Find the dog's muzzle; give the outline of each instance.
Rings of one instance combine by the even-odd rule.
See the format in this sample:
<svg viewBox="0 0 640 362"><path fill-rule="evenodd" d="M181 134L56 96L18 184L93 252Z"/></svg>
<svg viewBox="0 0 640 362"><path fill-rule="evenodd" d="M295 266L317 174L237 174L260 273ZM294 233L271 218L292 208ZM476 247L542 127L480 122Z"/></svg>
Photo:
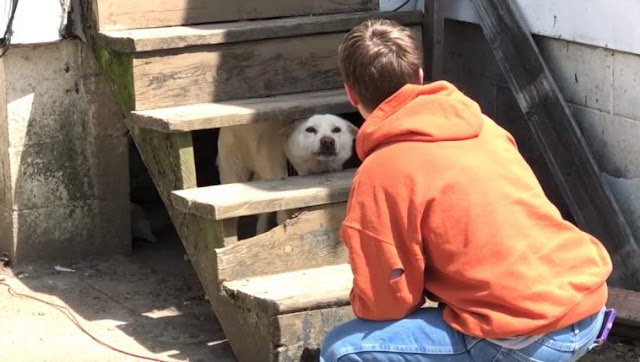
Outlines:
<svg viewBox="0 0 640 362"><path fill-rule="evenodd" d="M318 155L327 156L332 156L336 155L335 139L331 137L325 136L320 139L320 146L318 151Z"/></svg>

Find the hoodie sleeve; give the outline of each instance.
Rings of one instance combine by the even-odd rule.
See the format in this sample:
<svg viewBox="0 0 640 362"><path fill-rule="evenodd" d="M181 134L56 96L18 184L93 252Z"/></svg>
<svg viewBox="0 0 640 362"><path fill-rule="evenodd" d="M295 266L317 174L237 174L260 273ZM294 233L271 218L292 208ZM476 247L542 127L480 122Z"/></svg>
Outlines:
<svg viewBox="0 0 640 362"><path fill-rule="evenodd" d="M349 259L354 276L353 286L350 296L350 301L355 315L360 318L370 320L394 320L403 318L424 304L424 261L420 247L415 240L407 240L401 237L396 240L391 236L403 234L397 230L408 230L402 217L398 217L392 205L387 204L388 198L380 195L383 191L369 185L360 185L355 188L355 181L351 193L346 218L341 229L341 237L348 249Z"/></svg>
<svg viewBox="0 0 640 362"><path fill-rule="evenodd" d="M349 251L349 259L354 276L353 287L350 294L350 301L355 315L360 318L370 320L394 320L403 318L420 307L424 302L423 292L424 288L423 283L418 280L411 280L412 275L421 274L422 270L417 270L418 265L404 265L399 257L394 245L379 239L373 235L345 223L341 233Z"/></svg>

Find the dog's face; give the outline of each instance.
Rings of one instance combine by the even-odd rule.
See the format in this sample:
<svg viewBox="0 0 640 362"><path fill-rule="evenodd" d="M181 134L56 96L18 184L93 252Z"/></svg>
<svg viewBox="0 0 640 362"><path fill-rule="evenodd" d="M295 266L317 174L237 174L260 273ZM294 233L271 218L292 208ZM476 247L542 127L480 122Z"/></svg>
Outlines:
<svg viewBox="0 0 640 362"><path fill-rule="evenodd" d="M315 115L305 120L296 121L291 127L287 142L288 156L293 164L304 162L317 161L321 163L329 163L333 165L332 169L339 169L346 160L351 156L353 140L357 134L358 128L349 122L337 116L328 114Z"/></svg>

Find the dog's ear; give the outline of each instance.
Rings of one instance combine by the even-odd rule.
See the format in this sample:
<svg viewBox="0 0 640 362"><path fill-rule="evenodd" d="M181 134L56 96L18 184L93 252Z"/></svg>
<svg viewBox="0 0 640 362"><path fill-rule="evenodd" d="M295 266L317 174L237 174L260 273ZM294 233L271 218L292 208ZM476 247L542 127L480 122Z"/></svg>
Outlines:
<svg viewBox="0 0 640 362"><path fill-rule="evenodd" d="M286 123L279 131L279 135L284 138L288 138L294 131L297 125L297 124L301 121L297 120L296 121L292 121L286 122Z"/></svg>
<svg viewBox="0 0 640 362"><path fill-rule="evenodd" d="M355 138L359 130L359 128L350 122L346 121L345 124L346 122L347 131L351 134L353 138Z"/></svg>

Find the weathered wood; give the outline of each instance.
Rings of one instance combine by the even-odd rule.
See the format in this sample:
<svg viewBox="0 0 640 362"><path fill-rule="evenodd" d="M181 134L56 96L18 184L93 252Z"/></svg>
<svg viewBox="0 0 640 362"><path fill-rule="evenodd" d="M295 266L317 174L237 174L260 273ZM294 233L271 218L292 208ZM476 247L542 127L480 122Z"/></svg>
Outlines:
<svg viewBox="0 0 640 362"><path fill-rule="evenodd" d="M131 127L133 137L144 161L163 201L207 296L237 358L241 361L259 361L269 355L270 351L268 323L254 313L239 305L235 305L221 295L216 262L216 249L225 247L221 222L178 211L170 202L170 191L186 187L196 187L196 181L190 133L167 134L155 131ZM245 336L249 330L255 338L248 342Z"/></svg>
<svg viewBox="0 0 640 362"><path fill-rule="evenodd" d="M378 10L378 1L372 0L299 0L295 1L285 0L273 0L269 1L253 0L231 1L196 0L158 0L154 1L142 0L121 1L117 0L98 0L98 5L100 30L119 29L149 28L204 23L290 16L363 11Z"/></svg>
<svg viewBox="0 0 640 362"><path fill-rule="evenodd" d="M607 307L616 309L618 314L615 323L622 324L640 329L640 292L632 291L619 288L609 288L609 298L607 303Z"/></svg>
<svg viewBox="0 0 640 362"><path fill-rule="evenodd" d="M342 80L337 67L337 50L345 33L327 33L288 38L272 39L257 41L250 44L244 43L214 45L136 54L133 61L136 105L136 110L144 110L200 103L219 102L227 100L253 98L320 90L342 88Z"/></svg>
<svg viewBox="0 0 640 362"><path fill-rule="evenodd" d="M608 189L604 184L598 167L571 113L547 68L541 55L513 2L496 0L473 0L481 19L484 33L520 106L553 174L557 181L578 226L601 240L612 257L614 268L610 281L614 285L640 291L640 250Z"/></svg>
<svg viewBox="0 0 640 362"><path fill-rule="evenodd" d="M442 79L443 72L444 50L443 52L444 42L444 21L442 0L432 0L425 2L425 7L423 28L424 67L425 79L429 81L433 81Z"/></svg>
<svg viewBox="0 0 640 362"><path fill-rule="evenodd" d="M156 187L161 194L168 196L173 190L187 188L192 188L197 187L195 171L195 165L191 135L188 133L183 133L167 134L135 127L131 127L131 133L142 158L150 173L155 183Z"/></svg>
<svg viewBox="0 0 640 362"><path fill-rule="evenodd" d="M257 181L218 185L178 191L173 192L173 204L180 210L217 220L250 215L342 202L346 201L349 193L355 170L351 169L337 172L303 176L297 176L275 181Z"/></svg>
<svg viewBox="0 0 640 362"><path fill-rule="evenodd" d="M292 120L305 118L317 113L327 113L336 114L349 112L355 110L348 101L343 89L299 93L265 98L256 98L216 103L210 103L198 104L168 108L132 112L132 118L131 123L136 126L168 132L182 132L231 126L280 119L288 119Z"/></svg>
<svg viewBox="0 0 640 362"><path fill-rule="evenodd" d="M159 28L106 31L100 32L99 37L106 47L120 52L138 52L227 43L243 42L275 38L282 38L324 33L341 32L347 31L367 19L378 18L387 18L406 25L419 25L421 20L421 12L415 11L404 11L402 12L373 12L351 13L306 17L279 18L275 19L208 24Z"/></svg>
<svg viewBox="0 0 640 362"><path fill-rule="evenodd" d="M271 361L283 362L296 361L317 361L322 342L327 333L334 327L355 318L350 305L346 306L308 311L289 314L279 315L272 318L272 329L271 333L273 340L272 344L273 346Z"/></svg>
<svg viewBox="0 0 640 362"><path fill-rule="evenodd" d="M307 310L344 306L349 303L349 293L351 289L353 279L350 264L340 264L310 269L225 282L222 285L222 291L235 303L254 311L266 314L270 316Z"/></svg>
<svg viewBox="0 0 640 362"><path fill-rule="evenodd" d="M210 300L214 307L215 313L223 328L225 334L236 358L240 362L265 361L269 361L273 347L271 343L271 333L270 322L266 315L255 312L236 304L221 294L218 294Z"/></svg>
<svg viewBox="0 0 640 362"><path fill-rule="evenodd" d="M339 238L339 230L345 215L345 203L331 204L322 210L306 211L269 231L225 248L217 250L217 257L218 275L221 281L232 280L293 271L331 265L348 263L346 249Z"/></svg>
<svg viewBox="0 0 640 362"><path fill-rule="evenodd" d="M133 61L135 85L136 110L142 110L198 103L217 102L228 100L272 96L281 94L339 88L342 84L339 72L336 66L337 48L342 38L343 33L333 33L299 37L258 41L250 45L241 43L188 48L181 52L169 51L137 54Z"/></svg>
<svg viewBox="0 0 640 362"><path fill-rule="evenodd" d="M609 288L609 298L607 303L607 307L616 309L618 313L612 330L612 334L623 337L635 339L640 339L640 293L633 291L617 288Z"/></svg>

